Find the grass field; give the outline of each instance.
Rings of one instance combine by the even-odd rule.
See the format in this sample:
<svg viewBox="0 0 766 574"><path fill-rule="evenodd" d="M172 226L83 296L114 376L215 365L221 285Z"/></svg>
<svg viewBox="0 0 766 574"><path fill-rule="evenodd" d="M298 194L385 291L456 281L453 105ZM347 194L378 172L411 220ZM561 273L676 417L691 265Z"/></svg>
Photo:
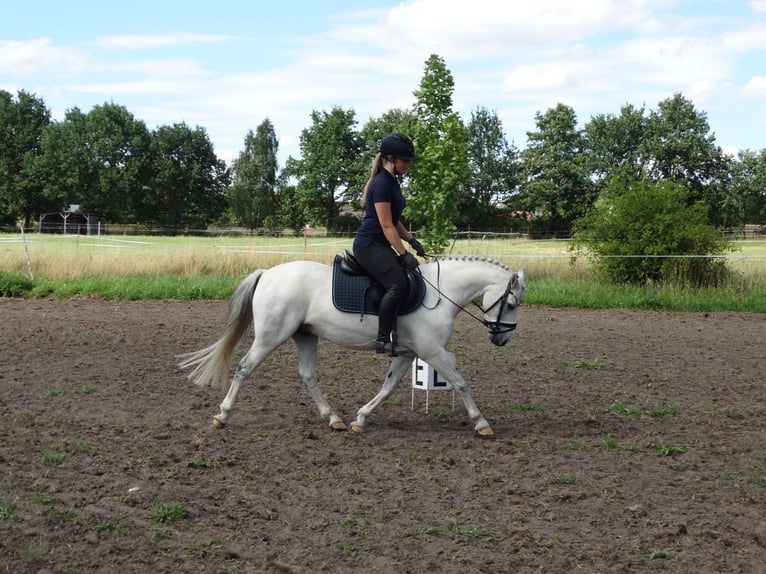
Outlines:
<svg viewBox="0 0 766 574"><path fill-rule="evenodd" d="M308 259L330 264L335 254L351 248L352 238L314 237L195 237L133 236L27 235L24 242L19 234L0 234L0 271L34 277L36 295L71 296L93 294L117 298L208 297L228 297L238 281L254 269L270 267L289 260ZM449 254L490 256L515 269L526 266L529 287L528 300L560 306L661 308L665 309L746 310L766 313L766 241L743 241L734 243L736 250L729 255L729 266L735 272L731 285L717 290L681 290L673 287L651 288L605 285L595 277L586 258L572 261L568 240L532 241L518 238L486 239L478 237L457 240L446 249Z"/></svg>

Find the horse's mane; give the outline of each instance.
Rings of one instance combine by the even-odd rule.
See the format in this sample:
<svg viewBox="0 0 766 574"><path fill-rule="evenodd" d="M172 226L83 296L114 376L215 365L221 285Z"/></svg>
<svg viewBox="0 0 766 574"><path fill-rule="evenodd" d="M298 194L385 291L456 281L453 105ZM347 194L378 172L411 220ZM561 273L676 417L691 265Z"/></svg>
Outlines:
<svg viewBox="0 0 766 574"><path fill-rule="evenodd" d="M457 261L482 262L497 266L506 271L511 271L511 269L506 265L492 258L484 256L468 255L440 255L433 258L425 263L427 265L435 263L439 261L448 261L452 260Z"/></svg>

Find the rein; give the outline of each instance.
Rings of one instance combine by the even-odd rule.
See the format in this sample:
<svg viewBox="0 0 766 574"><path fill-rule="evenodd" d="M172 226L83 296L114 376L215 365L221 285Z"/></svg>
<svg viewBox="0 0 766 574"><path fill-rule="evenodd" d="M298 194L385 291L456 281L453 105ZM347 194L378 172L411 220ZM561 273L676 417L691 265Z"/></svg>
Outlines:
<svg viewBox="0 0 766 574"><path fill-rule="evenodd" d="M429 285L439 294L439 298L435 304L431 307L423 306L430 310L434 309L441 303L442 297L451 303L461 311L465 312L471 317L484 325L492 334L501 334L514 331L517 324L505 322L500 320L504 311L506 306L512 309L519 305L518 299L512 291L513 273L511 276L504 292L494 303L485 309L480 305L474 301L471 302L484 314L499 305L497 319L493 321L488 321L479 317L464 307L459 305L440 290L439 286L440 280L440 263L438 258L434 257L437 265L437 285L435 285L423 276L419 268L418 271L425 282ZM507 300L509 295L513 295L514 299L514 304L510 305Z"/></svg>

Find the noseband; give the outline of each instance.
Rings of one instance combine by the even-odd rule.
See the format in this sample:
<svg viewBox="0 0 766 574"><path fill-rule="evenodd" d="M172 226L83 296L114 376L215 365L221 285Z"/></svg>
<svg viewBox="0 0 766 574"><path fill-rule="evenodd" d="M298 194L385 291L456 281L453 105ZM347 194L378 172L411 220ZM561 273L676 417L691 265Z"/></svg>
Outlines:
<svg viewBox="0 0 766 574"><path fill-rule="evenodd" d="M518 324L501 321L502 313L507 309L511 310L520 305L521 301L512 291L512 285L515 273L511 275L504 292L495 302L485 309L480 304L474 303L482 312L485 315L496 306L499 306L498 314L496 319L492 321L478 317L463 307L453 301L443 293L438 286L440 274L440 266L437 258L437 285L434 285L424 277L423 278L441 297L432 308L436 308L443 297L470 316L483 324L492 335L504 334L515 330ZM509 295L513 295L514 301L512 304L508 302Z"/></svg>
<svg viewBox="0 0 766 574"><path fill-rule="evenodd" d="M507 333L515 330L518 324L501 321L501 318L505 309L512 310L520 304L520 302L516 295L512 292L512 285L515 274L512 274L504 292L494 303L485 309L476 303L476 305L482 312L485 315L496 306L500 306L495 321L489 321L485 319L480 320L487 328L494 335ZM508 298L511 294L515 300L512 304L508 302Z"/></svg>

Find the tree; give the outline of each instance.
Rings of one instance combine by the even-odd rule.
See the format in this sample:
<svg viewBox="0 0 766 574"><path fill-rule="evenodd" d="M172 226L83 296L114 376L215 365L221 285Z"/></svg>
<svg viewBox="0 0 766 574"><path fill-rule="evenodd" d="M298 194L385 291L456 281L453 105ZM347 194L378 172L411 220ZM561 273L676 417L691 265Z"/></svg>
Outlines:
<svg viewBox="0 0 766 574"><path fill-rule="evenodd" d="M680 184L670 181L656 183L635 181L628 192L611 191L584 217L575 224L575 251L588 252L594 256L596 268L617 283L646 284L652 282L669 282L682 285L713 286L720 284L729 276L724 259L710 257L723 255L729 248L729 244L707 220L707 205L702 201L689 203L687 190ZM609 185L622 185L615 178Z"/></svg>
<svg viewBox="0 0 766 574"><path fill-rule="evenodd" d="M585 144L583 135L577 128L577 119L573 109L561 103L544 114L538 112L535 117L538 132L528 132L528 147L521 154L525 183L523 187L523 200L526 210L535 213L539 233L570 235L573 222L583 216L592 206L596 197L596 189L590 178L583 152Z"/></svg>
<svg viewBox="0 0 766 574"><path fill-rule="evenodd" d="M604 187L616 177L624 183L643 180L645 176L645 171L651 164L650 159L645 156L644 141L647 136L647 127L648 119L644 108L637 109L629 103L622 107L619 115L601 114L594 117L584 127L585 147L589 170L594 180ZM628 186L622 186L617 189L623 189Z"/></svg>
<svg viewBox="0 0 766 574"><path fill-rule="evenodd" d="M694 105L679 94L675 94L672 98L659 102L658 110L649 114L646 137L643 142L644 153L648 160L647 169L650 181L673 181L683 184L689 191L690 204L702 199L707 203L709 220L714 226L739 227L742 223L742 211L740 202L729 196L728 189L731 170L731 161L715 143L715 136L711 133L706 114L695 110Z"/></svg>
<svg viewBox="0 0 766 574"><path fill-rule="evenodd" d="M737 162L733 163L733 171L732 190L734 194L742 198L743 211L742 222L766 225L766 148L757 152L750 150L745 150L739 153Z"/></svg>
<svg viewBox="0 0 766 574"><path fill-rule="evenodd" d="M41 99L22 90L18 92L15 101L10 93L0 90L0 221L12 222L21 217L25 226L29 225L32 217L41 210L49 209L51 205L51 198L45 195L43 186L36 174L33 164L41 152L43 134L50 121L50 113ZM54 202L56 209L60 207Z"/></svg>
<svg viewBox="0 0 766 574"><path fill-rule="evenodd" d="M499 217L498 205L506 201L516 191L520 177L519 171L520 167L518 149L508 143L500 120L495 112L491 112L485 108L479 106L473 113L467 128L467 137L469 164L471 172L470 182L460 206L460 225L486 230Z"/></svg>
<svg viewBox="0 0 766 574"><path fill-rule="evenodd" d="M311 113L312 126L302 131L300 138L301 159L288 158L285 174L297 179L296 195L308 222L332 229L339 212L339 203L354 194L354 187L361 179L362 166L360 160L363 144L354 129L356 125L354 109L345 110L337 106L332 108L331 113L314 111Z"/></svg>
<svg viewBox="0 0 766 574"><path fill-rule="evenodd" d="M277 201L276 193L278 166L278 141L271 121L267 118L258 127L255 134L250 130L245 139L245 148L233 163L232 170L232 186L228 189L229 205L231 210L238 222L248 228L251 232L261 226L276 213Z"/></svg>
<svg viewBox="0 0 766 574"><path fill-rule="evenodd" d="M459 202L470 178L465 128L458 114L452 110L452 99L454 84L452 75L441 58L435 54L428 57L419 89L413 93L416 97L415 112L417 120L413 138L418 158L410 167L410 184L405 215L413 221L427 250L431 252L441 252L449 241L449 235L456 227L459 210Z"/></svg>
<svg viewBox="0 0 766 574"><path fill-rule="evenodd" d="M191 129L184 123L178 123L171 126L161 126L153 132L151 137L152 179L142 212L146 222L177 229L186 228L203 229L222 214L226 207L225 190L229 184L230 176L224 162L216 157L213 147L204 129L200 127Z"/></svg>
<svg viewBox="0 0 766 574"><path fill-rule="evenodd" d="M67 111L63 122L51 124L46 130L43 140L43 152L37 167L44 180L46 189L50 196L63 198L66 204L79 204L82 211L103 216L114 222L129 221L133 218L141 202L141 195L146 188L149 176L148 166L149 134L144 123L135 119L126 108L113 104L93 107L89 114L84 114L77 108Z"/></svg>

